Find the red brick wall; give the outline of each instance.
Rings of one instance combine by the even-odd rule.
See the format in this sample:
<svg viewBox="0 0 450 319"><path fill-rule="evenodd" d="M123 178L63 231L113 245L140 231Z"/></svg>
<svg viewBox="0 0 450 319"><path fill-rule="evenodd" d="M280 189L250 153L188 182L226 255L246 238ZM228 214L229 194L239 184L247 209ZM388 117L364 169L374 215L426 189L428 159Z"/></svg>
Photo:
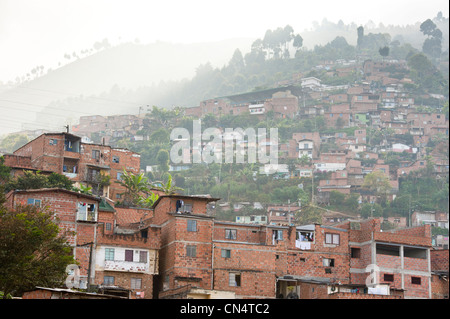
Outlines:
<svg viewBox="0 0 450 319"><path fill-rule="evenodd" d="M231 239L225 239L226 229L231 229L236 230L236 239L232 240L233 241L253 243L261 243L262 237L262 232L260 227L254 227L243 225L230 224L224 223L220 223L220 221L216 221L214 224L213 240L224 240L231 241Z"/></svg>
<svg viewBox="0 0 450 319"><path fill-rule="evenodd" d="M77 204L79 201L91 204L96 204L98 209L98 201L85 197L80 196L62 191L32 191L24 193L17 193L11 196L11 199L14 195L14 204L27 205L28 198L41 199L41 207L48 207L49 211L54 212L59 226L61 230L60 233L66 236L68 243L73 246L94 242L96 237L96 224L89 222L76 222L77 208ZM74 248L74 254L76 258L80 263L80 271L81 275L87 275L87 271L89 263L89 246Z"/></svg>
<svg viewBox="0 0 450 319"><path fill-rule="evenodd" d="M448 299L449 293L449 287L448 276L446 281L444 279L439 277L439 275L432 274L431 280L432 298L433 299Z"/></svg>
<svg viewBox="0 0 450 319"><path fill-rule="evenodd" d="M52 293L51 291L43 290L38 289L38 290L31 291L29 292L25 292L22 297L24 299L50 299L52 295Z"/></svg>
<svg viewBox="0 0 450 319"><path fill-rule="evenodd" d="M443 250L430 250L431 266L431 270L434 271L449 271L449 251L450 250L447 249Z"/></svg>

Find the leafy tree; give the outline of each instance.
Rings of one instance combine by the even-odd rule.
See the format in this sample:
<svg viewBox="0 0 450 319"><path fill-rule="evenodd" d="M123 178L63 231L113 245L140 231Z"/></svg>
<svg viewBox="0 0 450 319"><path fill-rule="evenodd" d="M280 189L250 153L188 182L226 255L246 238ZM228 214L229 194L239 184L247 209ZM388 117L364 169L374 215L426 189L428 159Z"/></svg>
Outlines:
<svg viewBox="0 0 450 319"><path fill-rule="evenodd" d="M84 185L85 184L80 184L80 187L73 187L73 190L80 193L90 195L92 195L92 187Z"/></svg>
<svg viewBox="0 0 450 319"><path fill-rule="evenodd" d="M341 193L337 191L331 191L330 194L330 204L333 205L343 205L345 202L345 194Z"/></svg>
<svg viewBox="0 0 450 319"><path fill-rule="evenodd" d="M19 296L25 291L33 289L37 286L54 287L60 287L67 276L66 269L67 265L75 263L70 246L65 237L61 236L59 226L53 222L54 217L51 212L32 206L19 206L12 211L0 206L0 265L0 291L4 291L4 298L9 294Z"/></svg>
<svg viewBox="0 0 450 319"><path fill-rule="evenodd" d="M387 175L380 171L375 171L373 172L368 174L364 177L364 181L362 187L365 188L374 193L378 196L383 196L384 198L387 194L392 188L389 182L389 178Z"/></svg>
<svg viewBox="0 0 450 319"><path fill-rule="evenodd" d="M157 130L150 135L150 143L155 144L166 144L170 142L170 136L169 132L165 129L163 128L161 128Z"/></svg>
<svg viewBox="0 0 450 319"><path fill-rule="evenodd" d="M160 196L152 192L146 197L142 196L139 196L138 201L139 207L150 208L152 207L159 197Z"/></svg>
<svg viewBox="0 0 450 319"><path fill-rule="evenodd" d="M169 171L169 153L167 150L163 149L162 149L158 151L158 153L156 159L158 163L158 168L159 172L164 173Z"/></svg>
<svg viewBox="0 0 450 319"><path fill-rule="evenodd" d="M13 152L20 147L24 145L28 142L28 138L26 135L22 134L9 134L9 135L2 139L0 143L0 149L11 153Z"/></svg>
<svg viewBox="0 0 450 319"><path fill-rule="evenodd" d="M422 49L423 52L433 57L438 58L440 57L442 49L442 43L441 45L442 37L442 30L438 29L435 23L432 20L428 19L420 25L420 30L423 34L429 37L424 41Z"/></svg>
<svg viewBox="0 0 450 319"><path fill-rule="evenodd" d="M73 182L67 177L64 175L53 172L47 177L47 183L48 187L53 188L61 188L71 190Z"/></svg>
<svg viewBox="0 0 450 319"><path fill-rule="evenodd" d="M303 45L303 39L298 33L294 38L293 45L296 49L297 53Z"/></svg>
<svg viewBox="0 0 450 319"><path fill-rule="evenodd" d="M381 205L377 203L372 204L368 203L366 203L362 205L361 210L361 216L364 218L375 217L379 217L383 216L383 209Z"/></svg>
<svg viewBox="0 0 450 319"><path fill-rule="evenodd" d="M165 183L161 181L153 183L153 184L155 187L157 189L163 192L168 195L171 195L177 193L177 191L183 191L183 189L176 186L174 182L173 184L172 175L168 173L167 174L167 182L165 182Z"/></svg>
<svg viewBox="0 0 450 319"><path fill-rule="evenodd" d="M306 206L301 209L301 211L296 214L296 221L301 225L316 223L322 223L322 215L321 208L313 206Z"/></svg>
<svg viewBox="0 0 450 319"><path fill-rule="evenodd" d="M24 175L18 176L14 179L10 179L5 185L6 192L15 189L19 189L24 190L29 189L52 188L62 188L72 190L73 182L69 178L64 175L59 174L54 172L49 175L42 175L39 171L35 172L31 171L24 171Z"/></svg>
<svg viewBox="0 0 450 319"><path fill-rule="evenodd" d="M3 156L0 156L0 184L7 182L10 178L10 174L11 168L5 165L4 166L4 161L5 161Z"/></svg>
<svg viewBox="0 0 450 319"><path fill-rule="evenodd" d="M379 49L379 51L380 55L384 57L388 56L389 54L390 49L389 48L388 46L385 46Z"/></svg>
<svg viewBox="0 0 450 319"><path fill-rule="evenodd" d="M149 187L150 189L150 184L147 177L145 177L143 173L135 175L124 170L120 180L115 182L126 188L126 192L120 193L124 196L123 205L139 205L140 196L143 194L147 194L150 192Z"/></svg>
<svg viewBox="0 0 450 319"><path fill-rule="evenodd" d="M358 48L361 48L363 44L364 38L364 28L361 26L360 25L357 29L357 44Z"/></svg>

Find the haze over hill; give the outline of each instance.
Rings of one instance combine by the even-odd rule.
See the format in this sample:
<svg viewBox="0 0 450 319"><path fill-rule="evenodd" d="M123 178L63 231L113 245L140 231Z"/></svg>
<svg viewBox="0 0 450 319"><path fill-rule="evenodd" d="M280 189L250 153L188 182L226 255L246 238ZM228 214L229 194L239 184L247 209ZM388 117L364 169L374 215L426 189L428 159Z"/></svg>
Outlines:
<svg viewBox="0 0 450 319"><path fill-rule="evenodd" d="M97 96L92 101L92 108L88 110L78 110L78 115L137 113L139 106L143 106L142 101L118 101L103 99L98 96L116 88L133 90L142 87L147 87L165 81L174 81L192 77L195 73L196 68L201 64L209 62L214 66L221 67L228 62L236 47L246 52L254 39L233 39L216 42L189 44L175 44L160 42L145 45L133 43L127 43L106 49L83 58L78 59L48 73L9 89L5 89L0 94L0 110L9 109L7 116L12 120L9 124L0 127L0 134L21 130L19 122L25 120L30 123L27 127L33 130L40 127L33 123L37 113L53 103L64 100L82 97ZM63 130L63 125L46 124L44 128ZM108 102L99 108L101 102ZM70 110L61 110L67 114ZM53 112L58 107L53 106Z"/></svg>
<svg viewBox="0 0 450 319"><path fill-rule="evenodd" d="M161 105L162 97L171 94L170 84L174 83L179 86L193 77L200 66L209 64L214 68L221 68L228 63L237 48L245 55L249 51L255 38L246 37L213 42L189 44L162 42L143 43L136 41L104 46L100 49L81 50L65 54L63 63L53 62L59 65L52 70L47 66L38 66L25 75L18 74L15 82L0 82L0 110L2 117L0 124L0 135L27 129L44 129L60 131L64 130L64 125L77 123L79 116L87 115L136 114L149 106L155 105L169 107L173 104ZM357 37L356 28L360 25L353 22L346 24L341 20L334 22L324 19L320 22L313 22L309 28L294 31L303 37L303 50L313 49L317 45L325 45L338 36L344 37L350 45L355 45ZM409 25L390 25L376 24L370 20L364 24L367 33L389 33L392 41L396 40L402 43L408 43L420 50L425 37L419 30L421 20ZM442 50L448 52L448 18L437 24L443 33ZM188 102L188 106L194 106L200 101ZM264 36L265 29L260 29L260 37ZM287 23L276 27L284 27Z"/></svg>

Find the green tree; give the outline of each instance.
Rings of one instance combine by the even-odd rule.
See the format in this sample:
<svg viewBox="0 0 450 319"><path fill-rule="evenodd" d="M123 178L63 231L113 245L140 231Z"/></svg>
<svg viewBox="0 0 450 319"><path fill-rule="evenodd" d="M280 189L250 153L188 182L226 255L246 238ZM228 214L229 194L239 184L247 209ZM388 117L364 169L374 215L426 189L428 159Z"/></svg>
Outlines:
<svg viewBox="0 0 450 319"><path fill-rule="evenodd" d="M74 189L73 188L73 182L69 178L64 175L59 174L54 172L49 175L44 175L38 171L36 172L31 171L27 170L29 171L24 171L24 175L18 176L14 178L9 180L5 185L6 192L15 189L19 189L24 190L29 189L52 188L62 188L70 190Z"/></svg>
<svg viewBox="0 0 450 319"><path fill-rule="evenodd" d="M378 196L382 196L382 198L385 198L387 194L392 188L389 182L389 177L384 173L380 171L372 171L374 172L368 174L364 177L364 181L362 187L367 189L372 192Z"/></svg>
<svg viewBox="0 0 450 319"><path fill-rule="evenodd" d="M388 46L385 46L379 49L379 54L384 58L388 56L389 56L389 52L390 50Z"/></svg>
<svg viewBox="0 0 450 319"><path fill-rule="evenodd" d="M298 33L294 38L293 45L296 49L296 55L297 53L303 45L303 39Z"/></svg>
<svg viewBox="0 0 450 319"><path fill-rule="evenodd" d="M296 221L301 225L316 223L322 224L322 215L321 208L313 206L306 206L301 209L301 211L296 214Z"/></svg>
<svg viewBox="0 0 450 319"><path fill-rule="evenodd" d="M357 29L357 47L360 48L362 47L364 39L364 28L361 26L360 25Z"/></svg>
<svg viewBox="0 0 450 319"><path fill-rule="evenodd" d="M177 191L183 191L183 189L179 187L177 187L173 181L172 176L171 174L167 173L167 181L164 183L163 181L155 182L152 184L156 187L155 188L163 192L168 195L171 195L177 193Z"/></svg>
<svg viewBox="0 0 450 319"><path fill-rule="evenodd" d="M144 173L138 174L129 173L125 170L124 170L121 177L121 180L115 182L126 188L125 192L121 193L124 197L123 204L129 206L127 205L133 206L131 205L139 206L140 197L144 194L148 194L150 191L150 184L147 177L145 177Z"/></svg>
<svg viewBox="0 0 450 319"><path fill-rule="evenodd" d="M368 203L366 203L362 205L361 210L361 215L363 218L376 217L381 217L383 214L383 209L381 205L377 203L372 204Z"/></svg>
<svg viewBox="0 0 450 319"><path fill-rule="evenodd" d="M24 145L28 142L28 138L26 135L22 134L9 134L9 135L2 139L0 143L0 149L11 153L18 149L20 147Z"/></svg>
<svg viewBox="0 0 450 319"><path fill-rule="evenodd" d="M4 166L4 161L5 161L3 156L0 156L0 184L6 183L6 182L10 180L10 176L11 168L5 165Z"/></svg>
<svg viewBox="0 0 450 319"><path fill-rule="evenodd" d="M168 172L170 167L169 164L169 153L167 150L163 149L162 149L158 151L156 159L158 163L158 169L160 173L164 173Z"/></svg>
<svg viewBox="0 0 450 319"><path fill-rule="evenodd" d="M13 211L0 206L0 291L4 291L4 297L9 294L19 296L25 291L33 289L37 286L52 287L61 287L67 275L66 266L76 263L71 253L71 248L65 237L61 236L59 226L53 222L53 213L33 206L18 206Z"/></svg>

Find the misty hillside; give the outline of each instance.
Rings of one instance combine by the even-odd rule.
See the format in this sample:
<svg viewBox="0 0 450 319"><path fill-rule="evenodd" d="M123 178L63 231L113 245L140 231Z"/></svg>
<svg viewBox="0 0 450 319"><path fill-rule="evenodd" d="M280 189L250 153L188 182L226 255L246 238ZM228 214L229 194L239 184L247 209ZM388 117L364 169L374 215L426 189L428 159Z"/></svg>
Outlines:
<svg viewBox="0 0 450 319"><path fill-rule="evenodd" d="M35 79L23 82L12 89L0 91L0 110L9 109L10 125L0 127L0 135L8 132L22 130L19 121L33 122L36 118L36 112L42 111L44 107L66 100L72 101L77 98L95 95L109 94L112 89L117 88L134 90L140 87L146 87L165 81L176 81L192 77L195 73L196 68L201 64L209 62L214 66L221 67L228 62L235 49L240 48L244 53L254 39L232 39L209 43L183 44L175 44L160 42L149 44L126 43L106 49L83 58L78 59ZM98 104L99 101L108 102L112 101L95 99L93 105L86 110L80 110L82 115L99 113L104 114L127 112L127 106L142 105L141 101L116 105ZM28 128L32 129L40 126L29 124ZM53 129L58 127L49 126Z"/></svg>
<svg viewBox="0 0 450 319"><path fill-rule="evenodd" d="M287 79L293 73L307 70L328 53L330 59L355 57L354 50L357 38L357 25L353 23L345 24L341 21L335 23L324 20L320 23L314 23L311 29L298 32L303 38L302 57L283 61L268 61L264 65L256 63L256 68L251 69L251 64L245 61L246 68L238 71L226 66L234 58L243 60L251 50L254 39L237 39L199 44L175 44L160 42L149 44L127 43L111 47L109 46L83 57L69 55L69 63L32 79L24 81L11 89L0 88L0 111L9 110L4 116L10 123L0 126L0 135L25 129L46 129L59 131L64 130L64 125L78 123L79 116L88 115L136 114L141 111L145 112L148 106L156 105L161 107L182 106L196 106L202 99L244 92L255 88L272 86L278 81ZM379 34L386 45L397 41L396 50L392 49L391 54L399 53L394 58L403 58L413 48L420 52L425 37L420 31L420 21L413 25L401 26L393 26L375 25L369 21L364 27L366 35ZM443 56L448 56L448 30L449 18L433 19L442 32L442 48ZM237 48L243 56L234 57ZM340 42L345 47L334 47ZM342 56L335 56L340 49ZM339 36L341 41L332 41ZM374 54L378 54L377 46ZM265 30L261 30L262 37Z"/></svg>

